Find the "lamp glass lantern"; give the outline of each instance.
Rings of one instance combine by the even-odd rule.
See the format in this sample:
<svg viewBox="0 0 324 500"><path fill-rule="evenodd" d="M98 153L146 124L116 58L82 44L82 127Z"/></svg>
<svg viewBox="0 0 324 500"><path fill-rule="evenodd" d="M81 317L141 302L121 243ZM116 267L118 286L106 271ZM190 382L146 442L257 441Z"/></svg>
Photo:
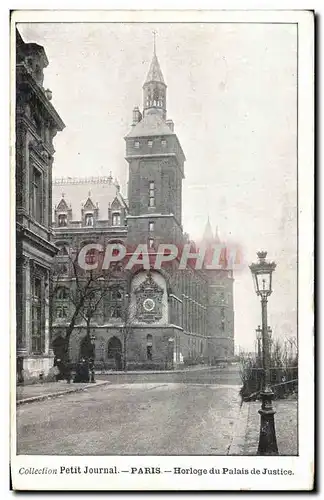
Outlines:
<svg viewBox="0 0 324 500"><path fill-rule="evenodd" d="M265 298L272 294L272 275L276 267L276 263L266 261L267 252L261 251L257 253L259 261L250 265L250 269L252 274L255 290L257 295Z"/></svg>
<svg viewBox="0 0 324 500"><path fill-rule="evenodd" d="M258 325L258 328L256 330L256 334L257 340L261 341L262 339L262 330L260 325Z"/></svg>

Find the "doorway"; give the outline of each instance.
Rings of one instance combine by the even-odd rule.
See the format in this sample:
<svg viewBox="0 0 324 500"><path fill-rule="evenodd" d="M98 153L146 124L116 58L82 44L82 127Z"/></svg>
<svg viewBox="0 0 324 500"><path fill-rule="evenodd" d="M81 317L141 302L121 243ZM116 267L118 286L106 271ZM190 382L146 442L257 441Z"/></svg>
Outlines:
<svg viewBox="0 0 324 500"><path fill-rule="evenodd" d="M122 345L120 339L115 336L108 340L107 353L108 360L114 360L115 362L115 369L118 371L122 370Z"/></svg>

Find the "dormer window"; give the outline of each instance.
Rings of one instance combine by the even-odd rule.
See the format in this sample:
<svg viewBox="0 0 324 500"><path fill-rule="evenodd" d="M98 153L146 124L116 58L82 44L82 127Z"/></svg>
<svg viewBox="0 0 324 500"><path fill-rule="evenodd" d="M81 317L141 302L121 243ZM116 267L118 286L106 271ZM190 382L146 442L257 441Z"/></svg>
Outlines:
<svg viewBox="0 0 324 500"><path fill-rule="evenodd" d="M67 215L65 214L60 214L58 217L58 226L61 227L66 227L67 225Z"/></svg>
<svg viewBox="0 0 324 500"><path fill-rule="evenodd" d="M94 225L94 221L93 214L91 213L89 213L85 215L85 226L92 226Z"/></svg>
<svg viewBox="0 0 324 500"><path fill-rule="evenodd" d="M112 225L115 226L120 226L121 222L121 217L119 212L114 212L112 215Z"/></svg>
<svg viewBox="0 0 324 500"><path fill-rule="evenodd" d="M134 147L137 149L138 149L140 144L139 141L135 141L134 143Z"/></svg>

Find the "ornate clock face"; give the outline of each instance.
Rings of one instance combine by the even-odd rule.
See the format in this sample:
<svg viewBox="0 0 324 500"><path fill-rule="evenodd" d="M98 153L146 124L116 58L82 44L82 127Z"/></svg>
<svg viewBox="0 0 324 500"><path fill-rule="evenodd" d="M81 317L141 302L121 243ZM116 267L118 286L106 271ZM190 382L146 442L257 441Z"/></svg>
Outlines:
<svg viewBox="0 0 324 500"><path fill-rule="evenodd" d="M151 312L155 307L155 301L153 299L149 298L146 298L143 303L143 308L146 310L144 311Z"/></svg>

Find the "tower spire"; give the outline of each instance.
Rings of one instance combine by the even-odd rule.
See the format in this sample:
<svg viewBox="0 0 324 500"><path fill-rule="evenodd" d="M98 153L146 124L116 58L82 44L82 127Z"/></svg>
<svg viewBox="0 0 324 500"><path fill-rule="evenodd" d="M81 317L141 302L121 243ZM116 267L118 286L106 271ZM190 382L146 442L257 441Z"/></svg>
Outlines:
<svg viewBox="0 0 324 500"><path fill-rule="evenodd" d="M166 120L166 86L156 53L156 31L153 29L153 55L149 70L143 87L144 96L143 116L150 114L160 114L163 119Z"/></svg>
<svg viewBox="0 0 324 500"><path fill-rule="evenodd" d="M210 221L209 214L208 217L204 232L203 236L203 240L207 242L211 242L214 239L212 230Z"/></svg>

